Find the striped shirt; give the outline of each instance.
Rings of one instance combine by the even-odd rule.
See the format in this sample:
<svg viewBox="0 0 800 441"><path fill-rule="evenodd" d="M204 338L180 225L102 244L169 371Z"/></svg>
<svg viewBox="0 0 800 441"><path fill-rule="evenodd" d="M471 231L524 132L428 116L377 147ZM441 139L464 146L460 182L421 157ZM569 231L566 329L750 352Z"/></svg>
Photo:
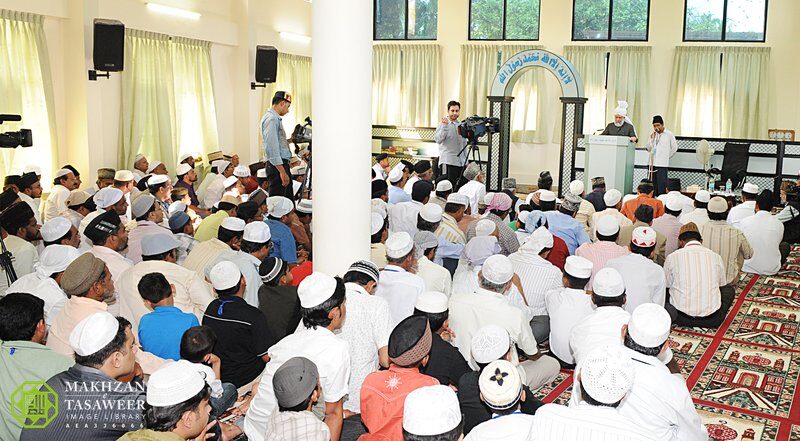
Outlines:
<svg viewBox="0 0 800 441"><path fill-rule="evenodd" d="M703 239L703 245L718 254L722 259L725 264L725 276L727 285L731 285L738 282L742 267L745 259L749 259L753 256L753 252L752 248L744 234L739 229L732 226L725 221L710 221L698 229Z"/></svg>
<svg viewBox="0 0 800 441"><path fill-rule="evenodd" d="M683 248L676 251L667 258L664 267L667 286L670 296L669 302L677 309L685 314L695 317L705 317L717 311L721 307L720 286L726 285L725 266L721 257L715 252L705 247L699 241L690 241Z"/></svg>
<svg viewBox="0 0 800 441"><path fill-rule="evenodd" d="M534 316L547 315L546 302L546 294L552 290L558 290L563 288L561 271L552 264L538 255L530 251L519 251L510 255L509 257L513 265L514 273L519 276L527 303Z"/></svg>
<svg viewBox="0 0 800 441"><path fill-rule="evenodd" d="M586 243L577 248L575 255L581 257L585 258L593 263L592 274L586 289L591 290L594 275L601 269L605 267L607 262L612 259L626 255L630 253L628 249L613 242L607 241L599 241L595 243Z"/></svg>
<svg viewBox="0 0 800 441"><path fill-rule="evenodd" d="M447 213L443 213L441 223L436 231L437 236L444 239L449 242L457 244L466 244L466 237L464 232L459 228L458 223L453 216Z"/></svg>
<svg viewBox="0 0 800 441"><path fill-rule="evenodd" d="M638 429L635 423L620 414L616 409L603 406L592 406L582 402L574 407L567 407L551 403L545 405L538 409L534 417L534 428L527 440L553 440L568 441L572 440L589 441L622 441L645 440L652 439Z"/></svg>
<svg viewBox="0 0 800 441"><path fill-rule="evenodd" d="M583 225L587 235L590 234L593 226L594 219L594 215L596 211L592 203L584 199L582 199L575 217L576 220Z"/></svg>

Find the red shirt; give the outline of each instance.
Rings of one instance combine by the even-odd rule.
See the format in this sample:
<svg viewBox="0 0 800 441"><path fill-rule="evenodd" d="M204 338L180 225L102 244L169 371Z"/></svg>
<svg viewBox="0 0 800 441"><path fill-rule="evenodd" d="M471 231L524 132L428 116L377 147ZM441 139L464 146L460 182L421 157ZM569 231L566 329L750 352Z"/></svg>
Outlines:
<svg viewBox="0 0 800 441"><path fill-rule="evenodd" d="M557 236L553 235L553 246L546 260L552 264L557 267L563 272L566 259L569 255L569 251L567 246L564 240Z"/></svg>
<svg viewBox="0 0 800 441"><path fill-rule="evenodd" d="M634 199L624 203L620 212L627 217L633 222L636 220L634 215L637 208L643 204L651 206L654 210L653 219L658 218L664 214L664 206L662 201L644 194L640 194Z"/></svg>
<svg viewBox="0 0 800 441"><path fill-rule="evenodd" d="M293 277L293 279L289 286L298 286L303 279L312 274L313 270L313 265L311 261L306 261L301 264L291 269L290 272Z"/></svg>
<svg viewBox="0 0 800 441"><path fill-rule="evenodd" d="M404 403L406 396L411 392L421 387L437 385L440 383L434 378L420 373L418 367L406 368L391 364L388 370L374 372L368 375L362 385L360 401L361 405L361 420L370 432L359 437L359 441L383 440L403 441L402 426Z"/></svg>

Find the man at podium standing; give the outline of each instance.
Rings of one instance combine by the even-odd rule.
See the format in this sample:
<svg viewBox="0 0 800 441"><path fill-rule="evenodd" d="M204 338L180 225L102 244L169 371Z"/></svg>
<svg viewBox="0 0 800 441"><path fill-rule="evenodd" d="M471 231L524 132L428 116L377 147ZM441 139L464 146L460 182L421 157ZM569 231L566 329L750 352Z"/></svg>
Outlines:
<svg viewBox="0 0 800 441"><path fill-rule="evenodd" d="M615 111L614 121L608 124L605 129L600 135L620 136L624 136L629 138L631 142L635 143L639 140L636 135L635 129L627 115L627 110L628 104L624 101L618 101L618 106Z"/></svg>
<svg viewBox="0 0 800 441"><path fill-rule="evenodd" d="M667 193L668 169L670 158L675 155L678 149L678 145L675 137L673 133L665 128L663 119L659 114L653 117L653 123L654 131L649 137L647 144L648 151L650 152L650 170L651 178L654 182L655 192L656 196Z"/></svg>

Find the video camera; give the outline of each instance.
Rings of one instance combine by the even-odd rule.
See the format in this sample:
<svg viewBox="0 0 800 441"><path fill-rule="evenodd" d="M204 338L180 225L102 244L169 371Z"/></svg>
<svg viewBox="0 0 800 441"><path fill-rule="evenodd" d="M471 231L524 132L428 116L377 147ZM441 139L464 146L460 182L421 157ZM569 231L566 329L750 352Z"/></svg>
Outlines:
<svg viewBox="0 0 800 441"><path fill-rule="evenodd" d="M459 135L474 144L480 138L486 134L491 134L499 132L500 128L500 123L499 118L487 117L479 117L478 115L467 118L459 124L458 129Z"/></svg>
<svg viewBox="0 0 800 441"><path fill-rule="evenodd" d="M0 148L5 148L28 147L32 146L32 131L28 129L21 129L18 131L12 132L0 133ZM0 124L7 121L21 121L21 115L0 114Z"/></svg>
<svg viewBox="0 0 800 441"><path fill-rule="evenodd" d="M800 206L800 186L793 185L786 189L786 200L787 204L791 204L795 206Z"/></svg>
<svg viewBox="0 0 800 441"><path fill-rule="evenodd" d="M297 144L311 143L312 139L312 122L309 116L304 119L305 125L297 124L291 136L292 143Z"/></svg>

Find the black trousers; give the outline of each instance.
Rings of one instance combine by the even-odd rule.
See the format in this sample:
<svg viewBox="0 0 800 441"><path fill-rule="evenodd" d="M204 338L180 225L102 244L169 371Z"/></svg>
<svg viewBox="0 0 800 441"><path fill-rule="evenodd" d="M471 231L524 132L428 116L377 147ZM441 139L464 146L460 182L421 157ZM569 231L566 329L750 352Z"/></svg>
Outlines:
<svg viewBox="0 0 800 441"><path fill-rule="evenodd" d="M461 166L457 166L448 164L440 164L439 166L440 176L445 176L448 181L450 181L453 186L453 192L456 192L467 180L463 178L462 174L465 167Z"/></svg>
<svg viewBox="0 0 800 441"><path fill-rule="evenodd" d="M294 201L291 174L288 161L284 160L283 164L281 165L289 178L288 186L284 187L281 181L279 170L275 166L268 162L265 166L267 178L269 186L269 191L268 189L269 196L284 196L293 201Z"/></svg>
<svg viewBox="0 0 800 441"><path fill-rule="evenodd" d="M676 309L669 301L669 294L667 294L666 304L666 308L673 320L673 325L688 327L710 328L714 329L719 327L724 321L728 311L732 305L735 297L735 291L733 285L727 285L720 288L721 298L721 305L719 309L713 313L705 317L698 317L690 316Z"/></svg>
<svg viewBox="0 0 800 441"><path fill-rule="evenodd" d="M655 196L656 196L668 193L666 188L668 177L668 167L655 167L655 165L653 169L654 171L653 175L655 191Z"/></svg>

